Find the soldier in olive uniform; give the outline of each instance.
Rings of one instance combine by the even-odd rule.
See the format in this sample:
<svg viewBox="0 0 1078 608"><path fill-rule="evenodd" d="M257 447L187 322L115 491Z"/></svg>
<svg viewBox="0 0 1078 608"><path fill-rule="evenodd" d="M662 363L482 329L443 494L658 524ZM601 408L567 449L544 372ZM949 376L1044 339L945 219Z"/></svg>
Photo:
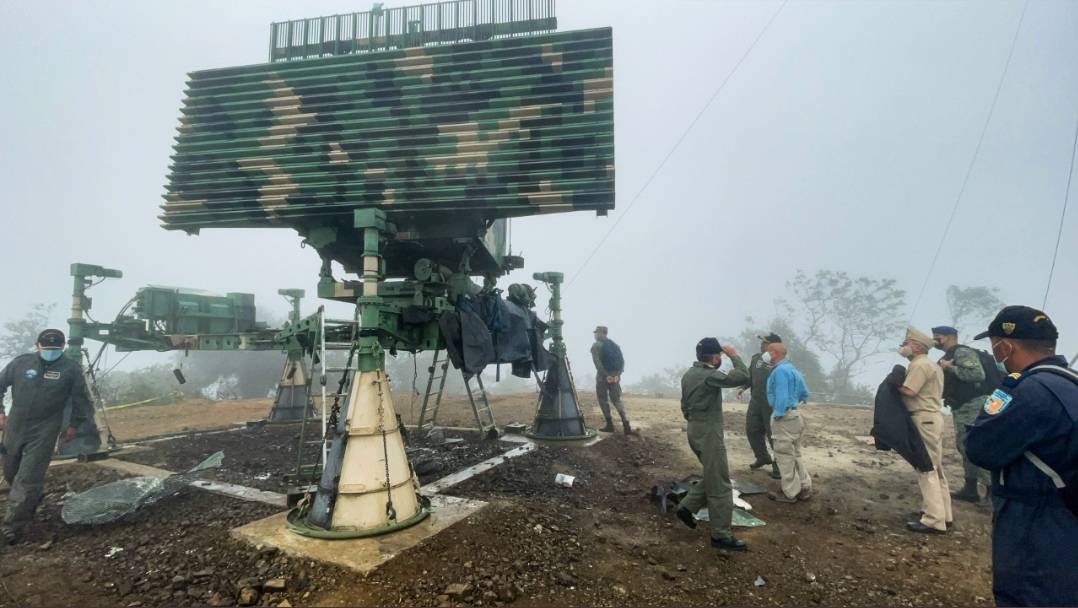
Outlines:
<svg viewBox="0 0 1078 608"><path fill-rule="evenodd" d="M767 382L772 369L772 363L766 358L768 344L782 343L782 338L773 332L766 336L758 336L760 340L760 353L752 355L749 365L750 381L739 389L737 394L740 398L746 389L751 391L750 400L746 413L746 436L755 456L755 462L749 466L753 471L771 465L771 477L775 479L781 478L777 465L768 450L769 443L773 449L771 426L772 410L767 398Z"/></svg>
<svg viewBox="0 0 1078 608"><path fill-rule="evenodd" d="M622 422L625 434L629 435L634 433L627 416L622 400L622 391L620 383L621 376L624 370L624 359L620 347L608 337L608 328L604 326L598 326L594 331L595 342L590 350L596 371L596 392L599 405L605 420L605 426L598 430L605 432L615 432L610 410L611 402L618 413Z"/></svg>
<svg viewBox="0 0 1078 608"><path fill-rule="evenodd" d="M973 348L958 343L958 332L954 327L942 326L931 329L936 348L946 353L938 362L944 373L944 402L952 411L956 446L962 457L964 469L964 484L961 490L951 493L953 499L976 503L988 507L988 497L981 499L978 489L978 480L988 489L991 483L989 472L971 463L966 456L965 442L968 426L973 424L986 400L1001 379L995 369L987 370L981 358Z"/></svg>
<svg viewBox="0 0 1078 608"><path fill-rule="evenodd" d="M675 512L678 518L690 528L696 528L694 513L704 506L708 507L711 530L711 546L717 548L743 551L748 548L745 542L734 537L731 529L733 506L732 487L729 474L724 438L722 407L722 389L742 386L749 378L748 369L732 347L722 346L716 338L710 337L701 340L696 347L697 360L682 378L681 410L688 423L687 433L690 447L703 465L703 480L692 485ZM729 356L734 369L728 374L719 369L723 353Z"/></svg>
<svg viewBox="0 0 1078 608"><path fill-rule="evenodd" d="M0 427L3 431L3 474L10 487L6 514L0 527L1 540L9 544L17 541L31 521L43 494L44 478L62 428L65 408L69 401L72 405L70 422L64 433L65 440L70 441L76 437L76 428L92 415L92 408L80 364L64 355L65 336L60 330L48 329L39 334L36 353L25 354L15 358L0 373ZM9 386L12 390L12 403L9 415L2 412L3 398Z"/></svg>

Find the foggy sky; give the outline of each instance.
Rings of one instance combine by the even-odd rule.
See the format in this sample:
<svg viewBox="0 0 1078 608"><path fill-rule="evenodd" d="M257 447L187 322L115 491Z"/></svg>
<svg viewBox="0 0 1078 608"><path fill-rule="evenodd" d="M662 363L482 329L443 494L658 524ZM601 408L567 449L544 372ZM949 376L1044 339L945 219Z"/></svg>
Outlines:
<svg viewBox="0 0 1078 608"><path fill-rule="evenodd" d="M926 273L983 127L1022 8L1022 2L791 1L590 265L565 292L566 333L578 376L591 377L587 352L594 324L606 324L626 353L629 382L660 368L690 363L699 337L737 334L747 316L767 321L794 270L832 269L898 279L913 301ZM116 1L106 3L38 1L0 4L5 24L0 169L4 190L0 255L5 271L0 322L22 316L34 302L56 302L55 323L65 328L71 285L67 265L77 261L120 268L126 275L92 290L96 317L110 319L139 286L154 284L255 293L259 305L286 311L278 287L307 288L304 313L314 312L319 258L290 230L208 230L195 237L159 228L158 213L186 77L193 70L265 62L269 22L368 9L368 4L342 1L158 2ZM944 291L949 284L997 286L1007 303L1041 304L1065 190L1078 105L1078 1L1031 1L1006 80L947 243L913 323L924 329L947 321ZM573 275L779 6L777 2L561 0L558 4L560 30L614 26L617 209L604 219L584 212L514 220L512 249L526 258L526 271L514 273L502 286L551 269ZM1062 331L1061 349L1069 358L1078 347L1078 307L1073 306L1078 209L1070 209L1048 311ZM880 357L877 367L897 362L897 355ZM132 358L128 366L156 360L147 355Z"/></svg>

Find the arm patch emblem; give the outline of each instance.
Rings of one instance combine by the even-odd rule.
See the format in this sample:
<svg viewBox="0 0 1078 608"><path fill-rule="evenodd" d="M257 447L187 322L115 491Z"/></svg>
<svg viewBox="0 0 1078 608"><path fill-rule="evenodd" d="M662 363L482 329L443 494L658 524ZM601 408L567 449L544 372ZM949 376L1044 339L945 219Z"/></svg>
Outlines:
<svg viewBox="0 0 1078 608"><path fill-rule="evenodd" d="M997 415L1003 412L1009 405L1013 399L1013 396L1005 392L1000 389L996 389L986 400L983 408L984 412L990 415Z"/></svg>

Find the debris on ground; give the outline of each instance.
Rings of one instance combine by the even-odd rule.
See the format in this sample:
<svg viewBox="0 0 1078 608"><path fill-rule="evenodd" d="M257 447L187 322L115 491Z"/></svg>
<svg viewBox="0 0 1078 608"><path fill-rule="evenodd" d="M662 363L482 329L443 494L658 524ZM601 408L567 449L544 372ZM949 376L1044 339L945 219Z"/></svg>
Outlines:
<svg viewBox="0 0 1078 608"><path fill-rule="evenodd" d="M65 498L61 514L63 521L68 524L80 524L97 525L115 522L136 511L177 493L196 479L205 471L221 466L225 453L218 451L185 473L171 475L165 478L147 477L134 477L111 482L93 487L85 491ZM115 554L110 551L109 557Z"/></svg>

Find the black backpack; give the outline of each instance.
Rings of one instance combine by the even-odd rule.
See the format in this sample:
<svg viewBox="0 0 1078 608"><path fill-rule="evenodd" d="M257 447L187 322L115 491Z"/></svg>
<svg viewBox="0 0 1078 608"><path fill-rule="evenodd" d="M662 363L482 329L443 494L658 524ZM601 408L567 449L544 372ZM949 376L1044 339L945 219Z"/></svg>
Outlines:
<svg viewBox="0 0 1078 608"><path fill-rule="evenodd" d="M607 339L602 342L600 358L604 368L609 372L615 374L620 374L624 369L624 360L622 352L619 346L613 340Z"/></svg>
<svg viewBox="0 0 1078 608"><path fill-rule="evenodd" d="M985 379L979 386L979 394L991 394L995 389L999 387L1004 378L1004 374L999 369L996 361L993 355L983 350L973 349L977 354L980 360L985 375Z"/></svg>

